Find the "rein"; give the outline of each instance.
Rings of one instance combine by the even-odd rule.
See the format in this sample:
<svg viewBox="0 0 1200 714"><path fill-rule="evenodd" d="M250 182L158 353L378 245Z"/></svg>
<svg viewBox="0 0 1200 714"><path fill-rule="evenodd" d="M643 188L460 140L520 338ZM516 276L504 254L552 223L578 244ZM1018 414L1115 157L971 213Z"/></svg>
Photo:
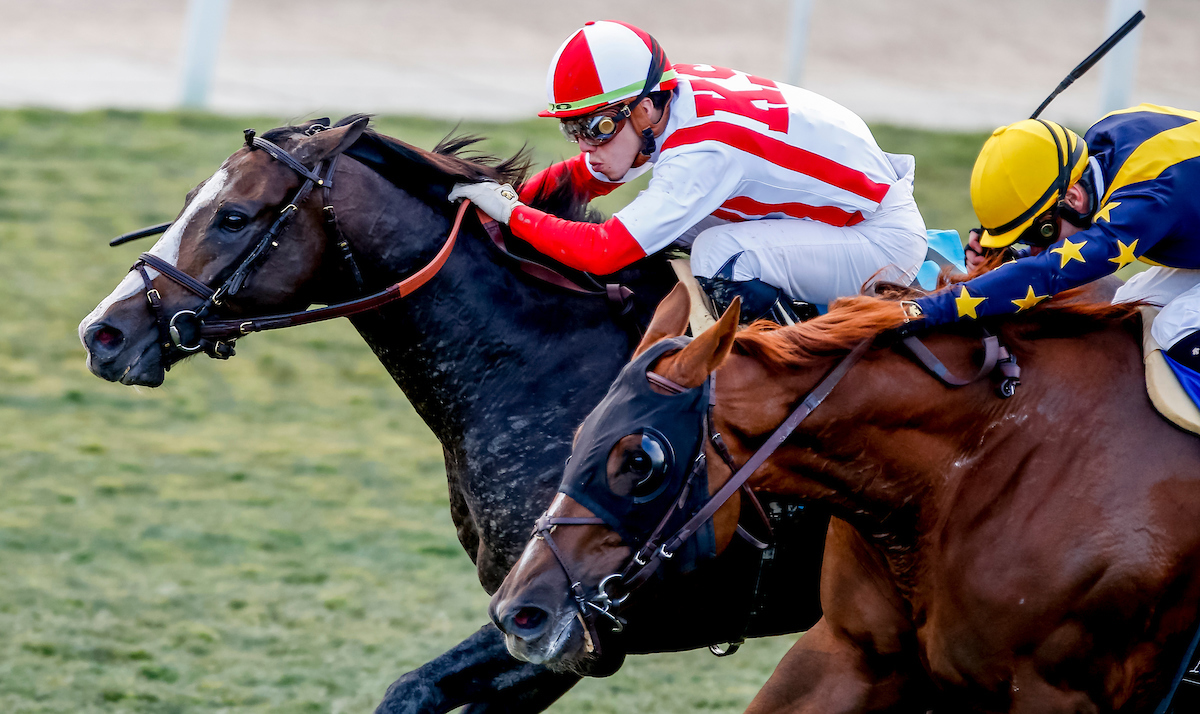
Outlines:
<svg viewBox="0 0 1200 714"><path fill-rule="evenodd" d="M470 202L465 200L460 203L447 238L433 259L417 272L377 293L320 308L241 319L205 320L212 308L222 306L226 299L240 291L256 267L278 243L278 238L315 186L323 189L322 225L329 241L334 245L361 294L364 283L350 245L340 231L331 198L337 154L311 170L281 147L246 130L246 144L253 149L261 149L300 176L304 182L290 197L278 216L225 282L215 290L152 253L143 253L132 267L143 280L146 298L159 330L159 346L168 369L172 352L189 354L204 350L211 358L226 359L234 355L234 341L247 334L330 320L372 310L405 297L427 283L446 264ZM547 266L514 255L507 246L499 224L476 207L476 214L497 249L527 274L546 283L581 294L603 296L616 307L620 316L628 315L633 308L632 291L620 284L602 284L592 279L593 287L585 287ZM169 316L146 268L153 269L204 301L198 308L180 310ZM122 235L110 241L110 247L164 232L173 224L169 222ZM320 132L328 128L317 124L308 131Z"/></svg>
<svg viewBox="0 0 1200 714"><path fill-rule="evenodd" d="M596 629L596 618L601 615L609 620L614 632L620 632L626 622L611 610L624 603L634 590L645 584L663 562L672 559L678 550L740 490L748 494L766 523L765 514L748 484L749 479L792 434L795 430L829 395L850 370L866 355L875 338L869 338L859 343L826 374L742 466L736 465L720 433L712 429L711 412L716 400L715 376L710 373L710 403L702 416L703 442L710 442L732 473L728 481L668 537L664 535L667 526L684 508L696 476L707 469L705 449L701 447L681 492L652 533L621 572L610 574L601 580L594 595L588 597L580 580L575 577L551 536L558 525L607 525L600 517L555 517L546 512L536 521L533 537L546 541L568 580L571 592L593 648L599 653L599 639ZM969 378L956 377L916 336L905 337L901 343L914 359L933 376L948 387L955 388L973 383L998 370L1001 377L997 392L1001 398L1011 397L1020 383L1020 367L996 336L985 333L983 365ZM666 391L678 394L689 389L653 372L646 372L647 380ZM748 534L739 523L737 532L759 548L767 547ZM721 656L736 650L735 644L727 651L712 650Z"/></svg>

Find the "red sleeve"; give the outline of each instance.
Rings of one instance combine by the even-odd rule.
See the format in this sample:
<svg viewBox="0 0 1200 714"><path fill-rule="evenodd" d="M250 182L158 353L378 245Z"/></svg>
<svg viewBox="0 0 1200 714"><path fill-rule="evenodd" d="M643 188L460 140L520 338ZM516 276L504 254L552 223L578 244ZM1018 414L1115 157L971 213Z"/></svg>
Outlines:
<svg viewBox="0 0 1200 714"><path fill-rule="evenodd" d="M516 236L528 242L540 252L572 268L600 275L609 275L645 256L644 251L616 216L600 224L564 220L524 205L518 205L513 211L509 226Z"/></svg>
<svg viewBox="0 0 1200 714"><path fill-rule="evenodd" d="M519 198L523 202L528 204L543 186L550 188L556 185L559 179L564 173L569 175L569 181L586 192L589 200L596 197L606 195L622 185L618 182L603 181L595 177L588 168L585 154L581 153L573 157L547 167L530 178L520 187Z"/></svg>

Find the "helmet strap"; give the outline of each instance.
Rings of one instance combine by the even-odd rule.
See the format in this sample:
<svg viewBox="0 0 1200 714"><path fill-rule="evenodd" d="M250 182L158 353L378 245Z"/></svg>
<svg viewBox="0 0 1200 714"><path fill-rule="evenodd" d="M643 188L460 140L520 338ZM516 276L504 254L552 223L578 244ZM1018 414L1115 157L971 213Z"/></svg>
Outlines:
<svg viewBox="0 0 1200 714"><path fill-rule="evenodd" d="M630 118L630 122L634 129L640 131L642 143L638 155L633 163L633 167L641 167L657 149L655 138L662 132L669 117L670 102L665 104L657 121L651 122L649 118L649 111L642 109L639 101Z"/></svg>

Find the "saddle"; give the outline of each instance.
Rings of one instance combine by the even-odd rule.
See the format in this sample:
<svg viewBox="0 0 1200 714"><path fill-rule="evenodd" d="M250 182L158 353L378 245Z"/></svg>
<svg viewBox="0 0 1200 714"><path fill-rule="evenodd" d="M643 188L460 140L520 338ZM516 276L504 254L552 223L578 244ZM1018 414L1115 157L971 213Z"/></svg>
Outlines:
<svg viewBox="0 0 1200 714"><path fill-rule="evenodd" d="M1175 372L1167 362L1163 349L1154 339L1150 332L1153 321L1159 312L1159 308L1143 305L1140 309L1142 314L1143 328L1143 359L1145 366L1146 382L1148 394L1155 408L1166 418L1177 426L1187 431L1200 435L1200 409L1181 385Z"/></svg>

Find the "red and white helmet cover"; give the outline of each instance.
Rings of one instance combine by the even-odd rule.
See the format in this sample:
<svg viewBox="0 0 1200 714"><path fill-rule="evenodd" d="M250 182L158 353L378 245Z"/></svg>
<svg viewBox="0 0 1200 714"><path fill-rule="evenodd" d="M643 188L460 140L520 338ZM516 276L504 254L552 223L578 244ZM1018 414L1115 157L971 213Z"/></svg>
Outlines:
<svg viewBox="0 0 1200 714"><path fill-rule="evenodd" d="M616 21L590 21L566 40L554 56L547 79L548 110L540 112L538 116L564 118L583 115L614 102L639 96L644 89L652 58L652 48L658 45L648 33L631 25ZM676 86L675 70L660 48L662 72L653 91L670 90Z"/></svg>

